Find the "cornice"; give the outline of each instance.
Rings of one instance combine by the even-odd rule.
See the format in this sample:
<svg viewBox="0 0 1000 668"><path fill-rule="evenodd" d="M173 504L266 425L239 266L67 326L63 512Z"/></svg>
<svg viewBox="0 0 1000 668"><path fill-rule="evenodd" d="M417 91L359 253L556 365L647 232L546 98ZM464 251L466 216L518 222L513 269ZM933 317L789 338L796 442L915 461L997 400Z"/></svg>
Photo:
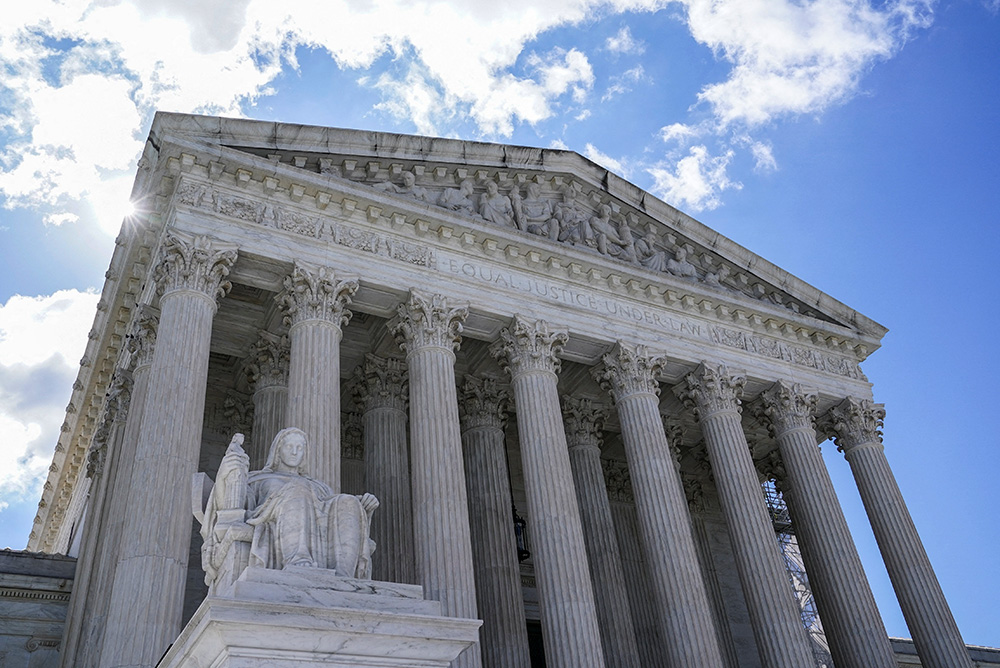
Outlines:
<svg viewBox="0 0 1000 668"><path fill-rule="evenodd" d="M860 378L856 365L878 346L878 340L846 326L814 318L728 290L650 270L513 229L504 228L404 196L378 191L369 185L337 177L326 177L268 161L224 147L207 147L219 156L186 153L201 147L179 145L179 157L168 158L177 185L174 198L166 202L170 209L190 209L268 228L269 233L319 239L408 264L434 267L439 253L453 252L526 270L591 289L595 288L711 322L713 343L761 356L789 361L823 371ZM817 359L816 350L833 352L837 359ZM228 157L227 163L212 159Z"/></svg>
<svg viewBox="0 0 1000 668"><path fill-rule="evenodd" d="M705 251L717 253L739 272L749 272L776 289L794 294L807 306L831 315L874 341L873 351L887 329L798 278L602 167L572 151L523 147L489 143L291 124L159 112L154 120L150 136L159 143L168 141L187 142L204 150L216 150L221 156L235 147L260 154L259 164L266 170L270 166L274 178L296 180L296 176L289 176L283 165L265 158L279 156L288 162L309 156L328 155L335 160L343 156L353 162L357 173L376 174L382 180L395 169L396 173L414 163L426 164L436 170L464 170L468 176L479 178L479 172L508 172L514 177L518 171L575 181L586 189L614 199L611 206L625 209L642 219L642 224L664 225Z"/></svg>

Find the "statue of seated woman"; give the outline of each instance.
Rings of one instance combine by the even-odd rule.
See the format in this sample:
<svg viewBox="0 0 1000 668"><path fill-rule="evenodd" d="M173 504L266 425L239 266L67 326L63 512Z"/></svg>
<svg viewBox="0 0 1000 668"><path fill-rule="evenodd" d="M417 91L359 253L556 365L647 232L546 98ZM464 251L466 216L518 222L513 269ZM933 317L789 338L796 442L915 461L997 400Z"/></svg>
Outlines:
<svg viewBox="0 0 1000 668"><path fill-rule="evenodd" d="M331 569L343 577L371 579L371 555L376 545L369 537L371 516L380 503L373 495L335 494L327 484L306 476L305 462L308 443L305 433L298 428L285 428L274 437L264 469L249 473L249 459L242 448L243 434L235 435L223 459L203 513L202 534L204 540L202 559L209 587L224 573L226 581L234 581L246 566L276 569L297 566ZM232 563L233 542L249 541L248 554Z"/></svg>

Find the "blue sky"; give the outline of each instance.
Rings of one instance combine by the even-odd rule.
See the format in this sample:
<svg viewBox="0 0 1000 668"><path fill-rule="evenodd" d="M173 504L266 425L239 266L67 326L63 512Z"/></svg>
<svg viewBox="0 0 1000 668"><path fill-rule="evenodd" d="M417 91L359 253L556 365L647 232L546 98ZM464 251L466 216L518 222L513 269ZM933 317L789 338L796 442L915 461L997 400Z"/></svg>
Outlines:
<svg viewBox="0 0 1000 668"><path fill-rule="evenodd" d="M7 6L0 30L0 470L0 546L24 547L117 231L140 149L155 109L245 116L262 119L569 148L588 156L886 326L884 345L863 366L886 410L885 441L889 458L967 643L1000 646L1000 543L997 517L1000 458L996 403L998 305L995 268L1000 246L1000 1L867 0L551 0L544 8L488 2L246 0L209 2L159 0L47 2L40 0ZM908 636L845 460L828 444L823 449L890 635Z"/></svg>

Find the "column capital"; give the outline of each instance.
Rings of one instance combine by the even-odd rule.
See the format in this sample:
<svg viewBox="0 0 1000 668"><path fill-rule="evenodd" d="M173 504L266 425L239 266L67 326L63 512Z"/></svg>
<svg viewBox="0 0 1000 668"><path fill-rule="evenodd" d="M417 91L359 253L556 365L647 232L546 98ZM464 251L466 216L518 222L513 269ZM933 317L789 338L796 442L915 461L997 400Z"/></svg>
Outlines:
<svg viewBox="0 0 1000 668"><path fill-rule="evenodd" d="M316 321L328 322L339 328L348 324L352 314L347 308L359 286L358 281L353 278L338 279L334 270L329 267L312 265L296 261L291 274L285 277L283 284L284 290L275 297L278 306L285 314L285 323L293 327L301 322Z"/></svg>
<svg viewBox="0 0 1000 668"><path fill-rule="evenodd" d="M488 377L478 377L467 374L459 391L459 406L462 432L475 428L487 427L502 430L505 422L510 403L510 397L509 392L501 387L497 379Z"/></svg>
<svg viewBox="0 0 1000 668"><path fill-rule="evenodd" d="M578 398L564 395L562 399L562 410L566 433L567 445L572 450L576 448L593 448L599 452L603 441L603 428L609 414L609 407L593 402L587 398Z"/></svg>
<svg viewBox="0 0 1000 668"><path fill-rule="evenodd" d="M288 335L277 335L261 329L258 340L251 345L249 353L244 362L244 371L256 391L272 387L287 387L290 356L290 344Z"/></svg>
<svg viewBox="0 0 1000 668"><path fill-rule="evenodd" d="M213 301L225 296L231 287L231 283L226 279L237 257L238 246L204 235L193 235L176 231L166 234L160 250L159 261L154 270L153 276L158 294L162 296L175 291L187 290L202 293Z"/></svg>
<svg viewBox="0 0 1000 668"><path fill-rule="evenodd" d="M744 375L730 372L726 366L721 364L715 365L702 362L695 371L686 375L683 381L673 388L675 393L701 420L715 413L726 411L741 412L740 398L747 379Z"/></svg>
<svg viewBox="0 0 1000 668"><path fill-rule="evenodd" d="M458 350L463 329L462 324L469 314L467 306L456 307L449 304L445 297L439 294L426 296L415 290L411 290L408 299L397 307L397 316L389 327L402 349L409 353L428 347L444 348L451 352Z"/></svg>
<svg viewBox="0 0 1000 668"><path fill-rule="evenodd" d="M125 341L125 349L129 354L129 368L133 370L140 367L151 365L158 324L158 315L155 310L147 306L140 306L135 314Z"/></svg>
<svg viewBox="0 0 1000 668"><path fill-rule="evenodd" d="M759 416L763 418L773 436L779 436L789 431L800 429L813 429L814 413L818 400L817 392L805 389L798 383L790 383L783 380L779 380L761 393L759 401L754 407Z"/></svg>
<svg viewBox="0 0 1000 668"><path fill-rule="evenodd" d="M624 503L634 503L634 498L631 483L630 473L625 462L616 460L602 459L601 461L610 501Z"/></svg>
<svg viewBox="0 0 1000 668"><path fill-rule="evenodd" d="M107 393L100 419L92 437L86 468L86 476L93 479L99 476L103 471L104 463L106 458L108 441L114 424L125 416L129 410L133 385L132 375L127 370L119 369L113 376L110 388Z"/></svg>
<svg viewBox="0 0 1000 668"><path fill-rule="evenodd" d="M345 459L363 460L364 452L364 447L362 417L360 413L352 410L345 413L342 429L341 456Z"/></svg>
<svg viewBox="0 0 1000 668"><path fill-rule="evenodd" d="M855 448L865 445L882 443L882 428L885 415L884 405L875 403L869 399L860 399L848 397L829 411L829 416L831 427L834 433L834 440L838 450L846 453Z"/></svg>
<svg viewBox="0 0 1000 668"><path fill-rule="evenodd" d="M229 390L223 402L223 416L227 419L230 433L238 433L249 434L252 428L254 407L250 397L240 392ZM265 444L266 447L271 444Z"/></svg>
<svg viewBox="0 0 1000 668"><path fill-rule="evenodd" d="M380 408L390 408L405 412L408 404L408 376L405 361L394 358L384 358L371 354L366 354L364 363L356 367L354 375L356 380L353 390L356 403L365 411Z"/></svg>
<svg viewBox="0 0 1000 668"><path fill-rule="evenodd" d="M544 320L530 321L519 315L515 315L510 326L501 330L499 339L490 346L490 352L505 369L514 377L534 371L541 371L556 374L560 368L559 354L568 340L568 333L564 330L553 330Z"/></svg>
<svg viewBox="0 0 1000 668"><path fill-rule="evenodd" d="M611 352L602 356L603 367L596 367L591 370L592 376L603 388L611 393L616 402L636 394L652 394L658 396L659 390L657 375L665 362L665 356L651 356L643 345L630 346L619 341Z"/></svg>

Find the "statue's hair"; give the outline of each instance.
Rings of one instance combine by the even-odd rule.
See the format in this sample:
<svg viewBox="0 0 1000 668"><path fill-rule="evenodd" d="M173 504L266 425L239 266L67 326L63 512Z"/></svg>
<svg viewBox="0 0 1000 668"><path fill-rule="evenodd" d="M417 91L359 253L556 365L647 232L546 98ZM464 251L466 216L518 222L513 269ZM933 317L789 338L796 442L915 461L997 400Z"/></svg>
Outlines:
<svg viewBox="0 0 1000 668"><path fill-rule="evenodd" d="M274 465L277 457L277 453L282 442L285 438L293 434L298 434L302 435L306 442L307 450L309 443L308 438L304 431L295 427L289 427L279 431L275 436L270 446L267 460L262 471L274 471ZM300 475L306 476L308 472L305 457L295 470Z"/></svg>

